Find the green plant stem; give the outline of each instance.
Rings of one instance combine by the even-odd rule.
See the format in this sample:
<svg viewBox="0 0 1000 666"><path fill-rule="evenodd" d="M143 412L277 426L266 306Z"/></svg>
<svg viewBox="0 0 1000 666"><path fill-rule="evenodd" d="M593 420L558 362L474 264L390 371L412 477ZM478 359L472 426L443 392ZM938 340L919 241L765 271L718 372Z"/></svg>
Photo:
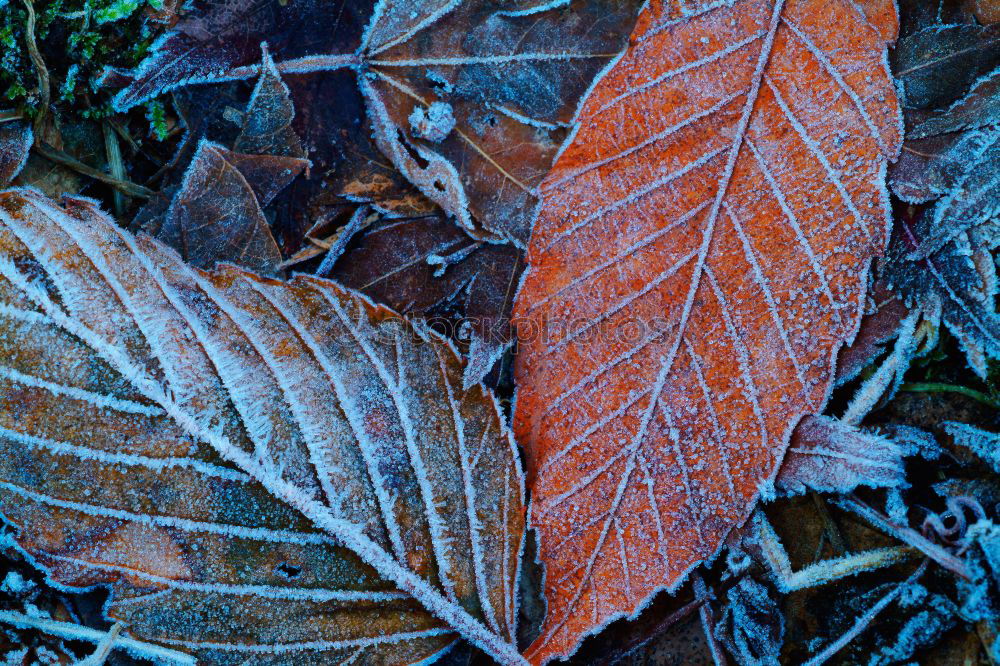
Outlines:
<svg viewBox="0 0 1000 666"><path fill-rule="evenodd" d="M924 383L918 382L916 383L905 383L900 386L900 391L915 392L928 392L932 393L941 392L954 393L966 396L991 407L995 409L1000 409L1000 401L980 391L963 386L943 383L927 382Z"/></svg>

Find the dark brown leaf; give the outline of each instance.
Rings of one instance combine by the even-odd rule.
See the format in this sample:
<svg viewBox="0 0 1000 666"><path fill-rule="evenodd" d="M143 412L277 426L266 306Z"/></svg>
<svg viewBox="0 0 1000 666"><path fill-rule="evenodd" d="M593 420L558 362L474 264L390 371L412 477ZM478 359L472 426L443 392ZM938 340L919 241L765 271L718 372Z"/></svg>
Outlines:
<svg viewBox="0 0 1000 666"><path fill-rule="evenodd" d="M298 158L239 154L204 140L199 146L180 188L174 196L162 224L157 233L157 238L178 250L184 259L197 267L210 268L218 262L228 261L263 274L273 274L282 258L261 208L305 168L308 162Z"/></svg>
<svg viewBox="0 0 1000 666"><path fill-rule="evenodd" d="M261 154L299 158L305 158L306 154L298 136L292 128L295 111L288 88L283 82L268 52L264 48L260 76L251 97L245 113L242 130L234 145L234 150L242 153Z"/></svg>
<svg viewBox="0 0 1000 666"><path fill-rule="evenodd" d="M461 334L468 327L470 354L464 381L468 387L486 376L499 355L513 343L513 334L509 322L515 292L523 265L521 252L514 247L477 243L456 227L438 216L408 220L387 219L373 225L355 241L354 246L334 266L328 276L402 312L414 316L444 315L449 305L458 308L460 317L450 319L447 324L453 334Z"/></svg>

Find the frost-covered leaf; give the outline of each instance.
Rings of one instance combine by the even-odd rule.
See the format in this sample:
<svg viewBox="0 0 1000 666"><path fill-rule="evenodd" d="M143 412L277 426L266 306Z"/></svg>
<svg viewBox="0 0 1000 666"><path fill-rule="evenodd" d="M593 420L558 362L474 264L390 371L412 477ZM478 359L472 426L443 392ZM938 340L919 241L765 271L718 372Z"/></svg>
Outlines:
<svg viewBox="0 0 1000 666"><path fill-rule="evenodd" d="M961 234L978 227L986 227L983 232L994 236L993 228L1000 224L1000 196L997 191L1000 184L1000 126L980 131L965 132L957 150L944 157L945 164L949 159L961 164L962 170L954 179L942 176L949 186L948 191L935 206L929 218L917 250L918 256L927 257L941 249ZM996 244L992 239L985 239L991 248Z"/></svg>
<svg viewBox="0 0 1000 666"><path fill-rule="evenodd" d="M971 526L968 533L969 546L964 557L972 578L968 581L960 580L958 586L962 605L960 610L963 618L971 622L989 622L995 629L1000 622L1000 528L991 521L983 520ZM993 645L991 652L996 653L1000 646Z"/></svg>
<svg viewBox="0 0 1000 666"><path fill-rule="evenodd" d="M776 490L781 494L791 495L802 494L812 490L823 492L848 493L861 485L871 487L896 487L904 485L903 451L892 439L859 429L829 416L808 416L796 426L786 455L774 483Z"/></svg>
<svg viewBox="0 0 1000 666"><path fill-rule="evenodd" d="M272 235L262 208L309 164L301 158L236 153L204 140L199 146L180 186L173 198L156 235L158 239L176 249L186 261L197 267L210 268L218 262L231 262L263 274L273 274L281 260L281 253Z"/></svg>
<svg viewBox="0 0 1000 666"><path fill-rule="evenodd" d="M942 109L916 123L907 134L907 139L917 139L970 129L977 129L1000 124L1000 68L997 68L974 83L966 95L946 109Z"/></svg>
<svg viewBox="0 0 1000 666"><path fill-rule="evenodd" d="M422 317L445 314L446 307L458 308L460 319L450 323L456 335L469 337L470 357L466 370L466 386L477 383L489 372L498 356L514 342L509 320L523 264L522 254L516 247L478 243L439 216L407 220L384 220L369 227L335 265L327 276L407 315Z"/></svg>
<svg viewBox="0 0 1000 666"><path fill-rule="evenodd" d="M332 71L354 69L377 147L405 177L474 235L525 245L530 231L530 218L537 203L536 188L548 170L576 112L578 100L586 93L594 77L621 51L639 5L639 0L610 0L553 2L486 0L423 0L412 2L378 1L358 47L346 48L351 39L341 39L341 48L304 51L264 36L285 78L321 76ZM168 89L194 82L249 77L260 67L228 46L216 53L205 46L212 39L193 42L189 26L167 37L116 99L119 108L126 108ZM350 134L350 140L368 141L367 135ZM438 118L433 129L420 119ZM327 23L318 21L314 29L323 30ZM222 11L208 12L215 21Z"/></svg>
<svg viewBox="0 0 1000 666"><path fill-rule="evenodd" d="M766 586L749 577L744 577L733 587L728 590L721 620L716 629L716 634L740 666L777 666L785 634L785 622L783 613Z"/></svg>
<svg viewBox="0 0 1000 666"><path fill-rule="evenodd" d="M946 24L929 26L902 39L892 53L893 70L903 89L905 106L913 108L927 108L951 103L979 78L1000 65L1000 26L983 26L972 24Z"/></svg>
<svg viewBox="0 0 1000 666"><path fill-rule="evenodd" d="M138 638L193 653L205 664L407 663L432 657L463 635L506 664L520 661L510 641L515 632L516 588L524 520L518 455L491 398L480 388L461 390L461 363L442 339L334 283L306 276L280 283L225 265L210 273L189 267L171 250L150 237L129 235L86 200L69 200L64 210L30 189L0 193L0 506L21 548L60 585L76 588L107 583L113 594L105 611Z"/></svg>
<svg viewBox="0 0 1000 666"><path fill-rule="evenodd" d="M992 252L1000 246L1000 199L997 195L997 183L1000 179L1000 131L1000 126L967 132L950 148L926 162L924 171L917 170L894 175L893 185L896 190L916 199L933 198L946 191L933 207L923 212L914 225L904 217L899 220L889 255L881 271L882 278L912 307L919 307L929 319L942 321L959 340L973 369L981 376L986 376L986 357L1000 358L1000 316L996 311L997 275Z"/></svg>
<svg viewBox="0 0 1000 666"><path fill-rule="evenodd" d="M956 605L945 596L940 594L932 594L922 585L913 585L900 596L899 603L900 608L891 614L892 626L882 629L877 649L858 646L854 653L862 653L866 659L865 666L885 666L904 663L913 658L922 649L936 644L944 634L954 628L958 622Z"/></svg>
<svg viewBox="0 0 1000 666"><path fill-rule="evenodd" d="M28 158L30 148L33 141L33 135L31 125L27 120L17 120L4 122L0 121L0 187L8 185L20 172Z"/></svg>
<svg viewBox="0 0 1000 666"><path fill-rule="evenodd" d="M541 561L545 564L548 614L542 635L527 654L537 662L572 651L584 634L636 609L659 588L675 588L693 566L714 554L728 533L748 517L763 484L774 478L793 426L805 415L822 412L832 380L834 354L857 330L864 304L869 264L885 247L888 213L883 171L902 141L895 90L883 57L896 28L894 3L838 0L743 0L731 3L654 2L640 17L629 51L596 85L583 107L573 136L540 189L543 199L529 249L529 267L514 310L518 329L516 428L533 472L531 521L539 529Z"/></svg>
<svg viewBox="0 0 1000 666"><path fill-rule="evenodd" d="M954 422L945 422L943 426L944 431L953 438L955 443L967 448L975 454L1000 474L1000 435L986 431L971 425Z"/></svg>
<svg viewBox="0 0 1000 666"><path fill-rule="evenodd" d="M292 128L295 111L288 88L283 82L268 51L264 49L260 76L252 94L245 113L242 130L234 145L234 150L243 153L262 154L300 158L305 158L306 154L298 136Z"/></svg>

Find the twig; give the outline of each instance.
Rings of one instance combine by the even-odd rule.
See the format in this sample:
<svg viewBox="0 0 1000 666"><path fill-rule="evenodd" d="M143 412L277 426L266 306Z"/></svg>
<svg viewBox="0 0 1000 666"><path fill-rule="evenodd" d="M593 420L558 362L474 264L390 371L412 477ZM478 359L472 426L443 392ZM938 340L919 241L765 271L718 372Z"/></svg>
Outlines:
<svg viewBox="0 0 1000 666"><path fill-rule="evenodd" d="M714 625L711 608L708 603L704 603L699 607L699 612L702 628L715 666L729 666L724 651L718 642L714 634ZM714 592L706 586L702 577L697 574L693 574L692 581L694 591L699 598L704 597L708 599L714 599Z"/></svg>
<svg viewBox="0 0 1000 666"><path fill-rule="evenodd" d="M14 110L2 110L0 113L0 124L19 120L23 118L23 114L21 112Z"/></svg>
<svg viewBox="0 0 1000 666"><path fill-rule="evenodd" d="M861 616L848 631L822 651L804 663L803 666L820 666L842 649L855 638L868 628L877 615L903 592L907 586L913 583L923 574L930 559L925 559L913 574L897 586Z"/></svg>
<svg viewBox="0 0 1000 666"><path fill-rule="evenodd" d="M837 502L843 507L857 514L882 531L918 549L943 567L969 581L970 576L963 562L957 557L939 545L932 542L915 530L906 526L901 526L894 523L886 516L855 496L849 496Z"/></svg>
<svg viewBox="0 0 1000 666"><path fill-rule="evenodd" d="M924 382L918 382L916 383L905 383L900 386L900 390L910 392L943 392L959 394L970 398L996 409L1000 409L1000 402L984 393L968 387L944 383Z"/></svg>
<svg viewBox="0 0 1000 666"><path fill-rule="evenodd" d="M874 549L818 562L795 571L780 539L763 512L757 510L751 520L754 528L752 544L756 547L757 553L770 570L773 579L779 590L785 593L826 584L850 576L875 569L893 565L910 558L918 551L910 547L897 547Z"/></svg>
<svg viewBox="0 0 1000 666"><path fill-rule="evenodd" d="M44 633L70 640L79 640L99 645L108 636L106 632L75 624L44 618L33 617L13 611L0 611L0 622L22 628L38 629ZM158 662L164 662L194 666L197 662L193 656L180 652L130 638L117 636L112 643L115 648L123 649L135 656Z"/></svg>
<svg viewBox="0 0 1000 666"><path fill-rule="evenodd" d="M105 120L118 135L128 146L133 153L138 153L141 149L140 145L136 141L129 133L127 129L114 119L109 118Z"/></svg>
<svg viewBox="0 0 1000 666"><path fill-rule="evenodd" d="M815 506L824 526L824 531L831 545L838 556L844 556L849 552L849 548L842 534L834 520L824 499L817 492L812 491L811 496Z"/></svg>
<svg viewBox="0 0 1000 666"><path fill-rule="evenodd" d="M115 642L124 627L123 623L117 622L111 628L105 637L100 643L94 653L79 662L74 666L103 666L112 650Z"/></svg>
<svg viewBox="0 0 1000 666"><path fill-rule="evenodd" d="M89 177L104 183L132 197L141 198L148 198L153 195L154 191L140 185L127 181L118 179L112 176L83 163L69 155L52 147L45 143L39 141L35 147L36 151L44 157L52 161L63 165Z"/></svg>
<svg viewBox="0 0 1000 666"><path fill-rule="evenodd" d="M35 22L36 18L33 5L33 0L22 0L27 10L26 37L26 44L30 58L35 69L38 80L39 110L34 120L34 134L36 143L40 143L43 135L43 125L50 99L50 84L49 73L37 45L35 35Z"/></svg>

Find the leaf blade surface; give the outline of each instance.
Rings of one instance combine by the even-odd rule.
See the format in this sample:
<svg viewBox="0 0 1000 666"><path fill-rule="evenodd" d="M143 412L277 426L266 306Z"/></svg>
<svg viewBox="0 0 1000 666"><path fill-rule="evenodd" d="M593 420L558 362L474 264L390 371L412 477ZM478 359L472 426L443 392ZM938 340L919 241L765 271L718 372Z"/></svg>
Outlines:
<svg viewBox="0 0 1000 666"><path fill-rule="evenodd" d="M762 484L773 478L796 421L822 409L828 395L835 352L858 328L870 261L885 248L888 215L883 170L902 140L899 112L883 53L895 30L895 15L884 3L867 3L868 14L850 2L794 0L724 3L654 3L640 16L629 50L596 86L581 111L575 133L540 189L543 200L529 250L529 267L514 314L522 325L515 430L527 449L533 494L531 521L540 531L550 614L528 657L537 663L572 651L583 635L637 608L659 588L676 586L691 568L717 551L727 533L746 518Z"/></svg>

